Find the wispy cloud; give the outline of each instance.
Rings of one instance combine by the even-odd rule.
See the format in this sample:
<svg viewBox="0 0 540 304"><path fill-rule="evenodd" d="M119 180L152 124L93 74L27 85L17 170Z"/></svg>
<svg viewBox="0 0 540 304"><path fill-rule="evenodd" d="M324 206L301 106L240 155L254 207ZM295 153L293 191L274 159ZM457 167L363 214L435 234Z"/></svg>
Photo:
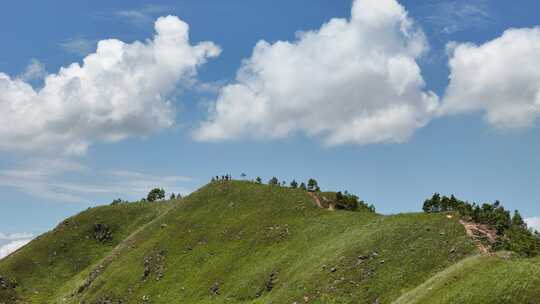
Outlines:
<svg viewBox="0 0 540 304"><path fill-rule="evenodd" d="M29 233L16 233L8 234L0 232L0 241L10 241L24 239L28 239L33 237L33 234Z"/></svg>
<svg viewBox="0 0 540 304"><path fill-rule="evenodd" d="M78 55L83 57L93 52L96 48L97 41L80 37L76 37L62 42L59 45L63 50L69 53Z"/></svg>
<svg viewBox="0 0 540 304"><path fill-rule="evenodd" d="M196 92L203 93L210 93L217 94L221 88L228 84L226 80L217 80L219 81L205 82L198 82L196 83L192 86Z"/></svg>
<svg viewBox="0 0 540 304"><path fill-rule="evenodd" d="M170 176L160 176L130 171L112 171L108 173L114 179L118 181L118 186L132 194L145 194L150 188L157 187L164 187L169 191L183 193L188 192L183 187L179 187L179 184L190 182L192 181L192 177L174 175Z"/></svg>
<svg viewBox="0 0 540 304"><path fill-rule="evenodd" d="M102 172L88 168L74 162L55 160L42 164L32 163L32 165L27 164L18 168L12 168L0 171L0 187L6 187L15 189L33 196L53 201L75 203L87 203L91 201L103 201L112 197L135 198L143 197L149 190L155 187L163 187L169 192L188 194L191 190L185 185L193 180L189 177L178 175L155 175L132 171L113 170ZM77 180L73 181L73 175L77 175Z"/></svg>
<svg viewBox="0 0 540 304"><path fill-rule="evenodd" d="M115 11L114 14L115 16L123 18L133 24L139 26L146 26L154 21L155 17L156 17L170 11L169 7L158 5L146 5L140 8L130 9L126 9Z"/></svg>
<svg viewBox="0 0 540 304"><path fill-rule="evenodd" d="M453 0L449 1L428 1L424 4L420 6L419 11L424 16L419 18L428 24L440 34L451 34L472 28L483 28L490 25L492 21L492 13L488 1L484 0Z"/></svg>
<svg viewBox="0 0 540 304"><path fill-rule="evenodd" d="M43 79L47 74L44 64L39 61L36 59L31 59L26 69L18 78L24 81L30 81L34 80Z"/></svg>
<svg viewBox="0 0 540 304"><path fill-rule="evenodd" d="M71 161L60 159L55 160L34 160L15 168L0 170L0 186L4 187L13 188L17 190L28 194L37 197L55 201L70 202L84 202L83 198L66 192L59 191L50 185L52 180L69 172L81 172L86 169L78 163Z"/></svg>

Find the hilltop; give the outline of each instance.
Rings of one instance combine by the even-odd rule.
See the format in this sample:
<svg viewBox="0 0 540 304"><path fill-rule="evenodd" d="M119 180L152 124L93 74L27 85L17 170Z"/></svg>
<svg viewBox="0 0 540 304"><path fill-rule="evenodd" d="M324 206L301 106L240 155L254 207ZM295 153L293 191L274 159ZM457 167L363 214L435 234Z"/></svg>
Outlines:
<svg viewBox="0 0 540 304"><path fill-rule="evenodd" d="M0 262L0 303L316 303L538 303L540 296L540 258L524 258L510 252L481 254L476 241L469 236L457 212L401 214L386 216L375 213L369 206L362 204L354 211L332 207L341 193L319 192L314 194L300 189L228 180L215 181L184 198L159 202L122 203L90 209L67 220Z"/></svg>

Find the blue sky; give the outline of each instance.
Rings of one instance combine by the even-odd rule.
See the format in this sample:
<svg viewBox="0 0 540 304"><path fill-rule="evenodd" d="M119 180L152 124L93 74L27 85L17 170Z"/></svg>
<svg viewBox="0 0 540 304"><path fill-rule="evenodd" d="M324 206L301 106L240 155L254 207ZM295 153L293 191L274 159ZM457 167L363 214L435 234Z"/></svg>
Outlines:
<svg viewBox="0 0 540 304"><path fill-rule="evenodd" d="M540 102L521 93L525 82L539 93L537 76L522 70L539 64L538 52L507 46L511 43L536 43L537 32L523 30L504 36L506 30L537 27L540 5L534 1L511 2L474 0L422 1L399 1L408 16L401 16L393 0L379 1L395 10L396 15L383 17L399 25L415 22L407 34L423 33L426 38L391 32L366 22L373 0L359 0L357 21L351 19L352 1L319 0L279 1L139 1L91 2L55 1L55 6L34 0L3 3L0 12L0 35L3 47L0 53L0 72L8 76L7 84L22 81L38 92L45 86L44 78L75 62L82 66L84 57L95 52L98 41L114 38L131 45L137 39L152 51L157 17L171 15L180 19L162 19L163 33L182 30L179 24L189 24L189 50L205 40L211 42L188 54L195 64L178 62L150 67L149 95L163 94L165 99L128 100L124 105L130 109L139 107L143 110L115 124L80 124L79 117L97 106L78 107L76 98L64 104L69 110L41 107L34 111L48 123L3 119L0 139L7 144L0 145L0 232L0 245L28 237L9 236L15 233L42 233L66 217L94 205L109 203L113 198L138 199L153 186L163 186L169 191L188 193L206 183L211 176L226 173L278 178L288 181L316 177L324 189L349 190L375 205L380 213L419 211L423 200L435 191L479 202L501 200L508 208L521 210L526 217L540 216L540 140L536 119ZM393 126L384 125L389 116L383 116L380 128L365 127L363 122L372 122L363 110L352 116L338 108L365 108L380 110L377 94L377 83L347 95L349 84L338 82L312 90L301 87L312 79L287 79L286 67L295 69L295 62L273 56L283 51L284 57L300 58L298 69L313 68L315 81L325 81L335 69L317 65L324 60L340 65L334 71L346 73L347 53L370 54L374 49L413 62L396 75L409 79L404 94L424 99L393 97L392 106L406 104L414 110ZM344 18L343 33L362 36L357 45L331 45L346 55L304 53L310 46L326 48L327 41L317 31L308 39L296 33L318 29L333 18ZM226 90L240 87L242 92L273 104L259 113L256 106ZM516 65L492 66L494 62L506 62L520 51ZM291 84L299 96L277 97ZM0 81L0 114L7 101ZM476 66L484 67L496 79L486 79ZM249 72L245 78L236 77L242 64ZM356 70L359 79L368 79L371 72ZM504 81L506 73L520 79L520 83ZM267 47L253 51L260 39L268 42ZM238 112L218 112L216 103ZM121 116L124 111L116 109L100 109ZM137 49L133 60L147 60ZM296 42L281 49L277 41ZM502 60L484 59L484 51ZM432 110L431 103L438 102L442 110ZM48 97L37 98L35 102L49 102ZM431 91L437 99L421 95ZM289 98L294 111L287 113ZM449 68L449 59L455 58L453 69ZM135 66L143 71L150 63ZM384 35L372 35L374 30L383 31ZM344 42L337 35L332 43ZM508 84L503 90L493 84ZM414 45L424 42L419 52ZM448 85L451 72L455 83ZM476 60L471 69L469 58ZM115 94L123 94L121 85ZM420 78L426 86L415 83ZM365 56L360 63L372 60ZM205 121L210 127L202 131Z"/></svg>

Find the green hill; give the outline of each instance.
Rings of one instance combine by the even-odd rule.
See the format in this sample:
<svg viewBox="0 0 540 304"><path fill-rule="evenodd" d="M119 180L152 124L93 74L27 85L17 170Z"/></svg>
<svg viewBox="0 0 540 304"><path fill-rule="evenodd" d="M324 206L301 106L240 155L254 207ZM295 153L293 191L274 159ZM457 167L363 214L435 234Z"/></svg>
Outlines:
<svg viewBox="0 0 540 304"><path fill-rule="evenodd" d="M402 296L395 304L446 303L498 303L505 304L540 303L540 259L525 259L513 258L503 254L490 256L474 256L464 260L438 274L412 291Z"/></svg>
<svg viewBox="0 0 540 304"><path fill-rule="evenodd" d="M91 209L68 220L22 249L0 262L0 277L16 283L16 287L0 289L0 302L11 303L10 297L17 297L20 303L336 303L498 303L507 295L519 294L518 303L538 303L539 260L477 255L477 249L456 216L445 214L406 214L383 216L362 208L357 211L330 210L317 207L312 197L303 190L235 181L213 182L183 199L169 202L122 204ZM503 283L507 278L520 278L519 284Z"/></svg>
<svg viewBox="0 0 540 304"><path fill-rule="evenodd" d="M12 283L17 283L16 295L22 303L46 303L68 282L76 276L109 254L113 248L137 229L156 218L160 213L170 208L167 204L152 204L134 203L93 208L67 219L61 223L53 230L40 236L19 251L0 261L0 278ZM10 288L0 288L0 303L12 303L11 298L16 293Z"/></svg>

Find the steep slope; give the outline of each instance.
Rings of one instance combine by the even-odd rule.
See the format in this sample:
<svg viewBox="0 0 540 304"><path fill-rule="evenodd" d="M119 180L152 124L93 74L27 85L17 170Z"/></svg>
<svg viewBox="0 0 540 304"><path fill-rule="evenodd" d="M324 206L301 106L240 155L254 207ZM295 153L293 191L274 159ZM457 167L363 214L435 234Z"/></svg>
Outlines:
<svg viewBox="0 0 540 304"><path fill-rule="evenodd" d="M326 303L388 303L421 284L430 277L473 253L475 249L458 220L441 215L412 214L389 216L382 216L367 212L331 211L317 207L310 196L304 191L249 183L228 181L212 183L189 196L158 220L151 223L92 282L82 293L65 293L50 302L87 303L219 303L291 303L295 302ZM86 278L79 277L77 286L85 285Z"/></svg>
<svg viewBox="0 0 540 304"><path fill-rule="evenodd" d="M136 229L153 220L162 212L168 208L168 204L151 204L133 203L99 207L87 210L62 222L53 230L42 235L23 248L4 259L0 261L0 276L12 284L5 288L0 287L0 303L11 303L14 296L22 303L47 303L68 282L80 273L110 253L112 249Z"/></svg>
<svg viewBox="0 0 540 304"><path fill-rule="evenodd" d="M514 304L533 303L540 303L540 259L526 259L514 258L501 254L499 255L489 255L475 256L464 260L438 274L412 291L402 296L393 304L472 303Z"/></svg>

